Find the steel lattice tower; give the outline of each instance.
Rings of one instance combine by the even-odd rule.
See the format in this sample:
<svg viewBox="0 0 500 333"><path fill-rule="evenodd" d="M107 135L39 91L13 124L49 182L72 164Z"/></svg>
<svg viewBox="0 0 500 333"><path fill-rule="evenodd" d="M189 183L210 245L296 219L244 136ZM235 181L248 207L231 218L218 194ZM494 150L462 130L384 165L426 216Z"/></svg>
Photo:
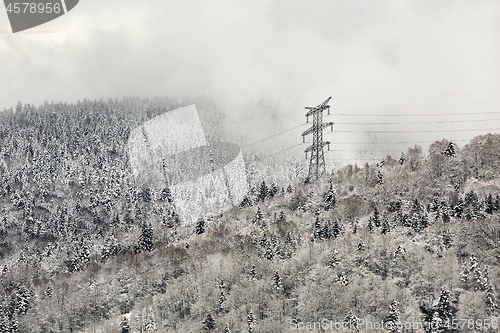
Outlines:
<svg viewBox="0 0 500 333"><path fill-rule="evenodd" d="M333 132L333 122L323 123L323 111L328 109L328 114L330 114L330 107L328 103L332 97L330 97L316 107L305 107L305 109L309 110L306 115L307 123L310 116L313 116L313 126L302 133L303 141L305 143L305 136L313 133L313 143L305 151L307 160L307 153L311 151L308 179L312 179L313 177L318 178L326 171L325 161L323 147L328 144L328 151L329 149L330 141L323 141L323 129L331 125L331 129Z"/></svg>

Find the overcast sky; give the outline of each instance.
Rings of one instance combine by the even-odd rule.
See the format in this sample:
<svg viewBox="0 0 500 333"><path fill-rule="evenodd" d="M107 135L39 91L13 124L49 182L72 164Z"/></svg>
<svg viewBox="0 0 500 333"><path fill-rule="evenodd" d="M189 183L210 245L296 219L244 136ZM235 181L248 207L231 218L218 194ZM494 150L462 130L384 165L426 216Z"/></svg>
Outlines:
<svg viewBox="0 0 500 333"><path fill-rule="evenodd" d="M40 104L45 100L73 102L86 98L176 96L180 99L189 96L210 95L235 113L244 109L244 105L262 99L277 101L290 116L290 125L303 123L304 106L319 103L329 96L334 97L331 104L337 113L370 114L493 112L500 108L500 0L364 0L309 0L189 0L181 1L81 0L77 7L60 18L22 33L12 34L5 10L0 10L0 109L14 106L18 102ZM337 121L336 130L361 130L361 126L349 125L341 126L341 122L401 121L401 118L372 118L339 116L330 121ZM353 137L336 132L337 140L365 140L371 133L358 133ZM440 133L409 136L409 140L446 137ZM482 128L500 127L499 121L466 124ZM410 107L410 105L447 104L440 106ZM469 138L477 133L467 133L456 138ZM366 97L411 96L421 97L371 98ZM401 105L405 108L385 108L392 105ZM388 126L374 129L402 129ZM488 119L500 116L491 114Z"/></svg>

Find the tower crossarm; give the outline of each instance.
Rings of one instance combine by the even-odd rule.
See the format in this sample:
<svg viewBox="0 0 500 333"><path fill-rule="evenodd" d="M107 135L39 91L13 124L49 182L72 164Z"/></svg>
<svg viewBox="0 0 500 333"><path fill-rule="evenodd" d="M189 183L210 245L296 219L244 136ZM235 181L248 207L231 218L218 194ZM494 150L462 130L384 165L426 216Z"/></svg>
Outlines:
<svg viewBox="0 0 500 333"><path fill-rule="evenodd" d="M311 108L306 107L306 109L310 109L309 110L306 115L306 117L308 117L316 113L324 111L326 108L327 110L329 106L323 107L319 107L319 106L317 107L309 107Z"/></svg>
<svg viewBox="0 0 500 333"><path fill-rule="evenodd" d="M324 110L329 108L328 102L330 101L332 97L329 97L322 103L315 107L305 107L305 109L310 110L306 115L307 116L309 116L315 113L316 112L320 112Z"/></svg>
<svg viewBox="0 0 500 333"><path fill-rule="evenodd" d="M302 136L306 136L313 133L314 131L318 130L322 130L325 128L334 124L333 122L331 122L327 123L319 124L319 126L313 126L308 129L302 133Z"/></svg>
<svg viewBox="0 0 500 333"><path fill-rule="evenodd" d="M310 151L316 150L317 148L321 149L325 146L330 144L330 142L328 141L324 141L326 142L323 142L318 145L314 144L305 149L305 151L306 153Z"/></svg>

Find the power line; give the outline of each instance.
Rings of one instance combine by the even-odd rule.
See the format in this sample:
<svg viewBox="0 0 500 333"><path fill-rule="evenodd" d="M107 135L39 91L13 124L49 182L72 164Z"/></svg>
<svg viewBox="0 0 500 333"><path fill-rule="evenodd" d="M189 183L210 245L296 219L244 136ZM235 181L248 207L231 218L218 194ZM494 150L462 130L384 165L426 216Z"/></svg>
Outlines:
<svg viewBox="0 0 500 333"><path fill-rule="evenodd" d="M269 155L265 158L270 158L286 151L290 150L290 149L298 147L303 145L303 143L299 144L298 144L287 148L274 153Z"/></svg>
<svg viewBox="0 0 500 333"><path fill-rule="evenodd" d="M416 114L366 114L338 113L333 114L336 116L355 116L353 117L361 116L365 117L370 116L377 117L375 116L394 117L404 117L435 116L454 116L471 115L480 116L478 115L493 114L500 114L500 111L495 111L491 112L482 112L460 113L438 113Z"/></svg>
<svg viewBox="0 0 500 333"><path fill-rule="evenodd" d="M401 149L334 149L336 150L331 150L331 152L400 152L403 150ZM295 145L279 151L275 153L269 155L268 157L271 157L279 154L283 152L299 146L303 144L298 144L300 145ZM454 142L456 141L451 141Z"/></svg>
<svg viewBox="0 0 500 333"><path fill-rule="evenodd" d="M306 125L308 124L304 123L300 125L299 125L281 132L255 142L242 146L242 148L245 148L249 146L257 144L262 142L280 135L302 126Z"/></svg>
<svg viewBox="0 0 500 333"><path fill-rule="evenodd" d="M447 121L425 122L410 122L398 123L394 122L392 123L388 122L366 123L337 123L337 125L393 125L416 124L422 124L445 123L454 123L471 122L494 121L500 121L500 119L489 119L485 120L474 120L452 121ZM262 139L258 141L244 145L242 148L244 148L263 142L267 140L278 136L285 133L303 126L308 124L304 123L303 124L296 126L268 137ZM462 131L474 131L472 130L459 130ZM345 131L336 131L339 132L347 132ZM391 131L387 133L392 133ZM397 131L393 133L398 133ZM350 131L353 132L355 131ZM407 142L410 143L412 142Z"/></svg>
<svg viewBox="0 0 500 333"><path fill-rule="evenodd" d="M337 152L392 152L401 151L401 149L336 149L330 151Z"/></svg>
<svg viewBox="0 0 500 333"><path fill-rule="evenodd" d="M370 157L372 158L335 158L334 161L380 161L384 159L384 157L380 158Z"/></svg>
<svg viewBox="0 0 500 333"><path fill-rule="evenodd" d="M430 114L335 114L335 116L373 116L396 117L404 116L405 117L428 116L451 116L472 115L495 114L500 114L500 110L495 112L482 112L460 113L442 113L438 114L434 113ZM413 122L395 123L397 122L355 123L351 122L343 123L337 123L337 125L393 125L416 124L451 123L481 122L490 121L500 121L500 119L474 119L470 120L461 120L439 121ZM296 126L262 139L258 141L244 145L242 148L246 148L268 140L308 124L303 122L303 124ZM371 131L362 131L366 133L409 133L409 131L391 131L385 132L379 131L375 132ZM492 130L499 130L497 129L479 129L477 130L453 130L456 131L469 131ZM337 131L335 132L352 133L356 131ZM445 132L443 129L438 131L430 131L433 132ZM423 132L427 132L425 131L414 131L414 133Z"/></svg>
<svg viewBox="0 0 500 333"><path fill-rule="evenodd" d="M385 96L357 97L335 97L332 99L337 100L343 100L364 99L381 99L400 98L404 98L425 97L434 97L453 96L474 95L495 94L500 93L500 91L494 91L490 92L486 92L464 93L441 94L417 95L413 95L391 96Z"/></svg>
<svg viewBox="0 0 500 333"><path fill-rule="evenodd" d="M403 141L397 142L398 141L384 142L338 142L334 143L337 145L342 144L354 145L353 144L367 145L370 144L374 145L383 144L418 144L433 143L439 140L430 140L428 141L409 141L401 142ZM468 142L471 140L462 139L464 140L450 140L448 141L457 142Z"/></svg>
<svg viewBox="0 0 500 333"><path fill-rule="evenodd" d="M355 109L369 109L392 108L396 108L419 107L437 106L454 105L459 105L474 104L487 103L500 102L500 100L491 100L489 101L481 101L465 102L443 103L422 104L404 105L397 105L375 106L369 106L347 107L339 107L331 108L332 110Z"/></svg>
<svg viewBox="0 0 500 333"><path fill-rule="evenodd" d="M367 133L405 133L436 132L464 132L479 131L500 130L498 127L494 129L474 129L452 130L446 130L424 131L337 131L335 132L350 133L354 133L358 132ZM244 148L263 142L269 139L273 138L297 128L306 125L305 123L275 134L269 137L264 138L258 141L242 146ZM374 124L406 124L404 123L342 123L339 125L346 124L354 125L359 124L363 124L367 125ZM398 142L392 141L386 143L392 143L390 144L401 143L409 144L416 143L420 143L435 142L433 141L426 141L414 142L416 141ZM353 142L345 143L339 142L335 144L379 144L377 143L369 143L371 142L364 143L360 143ZM455 141L470 141L468 140L452 140ZM422 122L423 125L428 122ZM407 123L412 125L413 123ZM432 123L431 121L427 123ZM440 123L439 121L435 123ZM414 123L415 125L419 123Z"/></svg>
<svg viewBox="0 0 500 333"><path fill-rule="evenodd" d="M337 123L337 125L402 125L409 124L413 125L418 124L428 124L449 123L461 123L480 122L484 122L499 121L500 123L500 119L473 119L471 120L466 120L444 121L438 121L416 122L374 122L354 123L350 122L352 123L345 122L341 123Z"/></svg>
<svg viewBox="0 0 500 333"><path fill-rule="evenodd" d="M486 129L473 129L451 130L418 130L412 131L408 130L402 131L354 131L346 130L336 131L336 133L390 133L430 133L451 132L463 132L484 131L499 131L500 129L500 128L488 128Z"/></svg>
<svg viewBox="0 0 500 333"><path fill-rule="evenodd" d="M367 145L390 144L429 144L439 142L438 140L431 140L427 141L402 141L398 142L394 141L388 142L344 142L336 143L337 145L340 144L357 145L355 144ZM406 149L336 149L331 152L400 152ZM303 145L305 144L303 143L294 145L264 157L266 159L273 157L284 152ZM379 160L380 158L344 158L335 158L335 160ZM471 140L461 139L459 140L448 140L451 142L468 142Z"/></svg>
<svg viewBox="0 0 500 333"><path fill-rule="evenodd" d="M375 150L371 149L366 150L358 149L347 149L341 150L335 149L337 150L330 150L333 152L365 152L369 151L370 152L374 151L379 152L401 152L401 149L393 149L389 150L385 149L379 149ZM298 144L293 146L292 146L274 153L263 158L267 159L289 150L304 145L302 144Z"/></svg>

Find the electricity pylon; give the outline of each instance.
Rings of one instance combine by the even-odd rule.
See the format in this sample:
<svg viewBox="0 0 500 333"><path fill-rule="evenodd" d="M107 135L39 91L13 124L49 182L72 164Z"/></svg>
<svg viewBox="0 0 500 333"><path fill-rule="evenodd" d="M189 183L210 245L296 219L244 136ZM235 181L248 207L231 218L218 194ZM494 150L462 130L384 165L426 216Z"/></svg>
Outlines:
<svg viewBox="0 0 500 333"><path fill-rule="evenodd" d="M306 115L307 123L310 116L313 116L313 126L302 133L303 141L305 143L305 136L313 133L313 143L305 151L307 160L307 153L311 151L308 179L312 179L313 177L318 178L326 171L325 161L323 147L328 144L328 150L330 150L330 141L323 141L323 129L331 125L331 130L333 131L334 122L323 123L323 112L326 108L330 115L330 107L328 104L332 97L330 97L316 107L305 107L306 110L309 110Z"/></svg>

